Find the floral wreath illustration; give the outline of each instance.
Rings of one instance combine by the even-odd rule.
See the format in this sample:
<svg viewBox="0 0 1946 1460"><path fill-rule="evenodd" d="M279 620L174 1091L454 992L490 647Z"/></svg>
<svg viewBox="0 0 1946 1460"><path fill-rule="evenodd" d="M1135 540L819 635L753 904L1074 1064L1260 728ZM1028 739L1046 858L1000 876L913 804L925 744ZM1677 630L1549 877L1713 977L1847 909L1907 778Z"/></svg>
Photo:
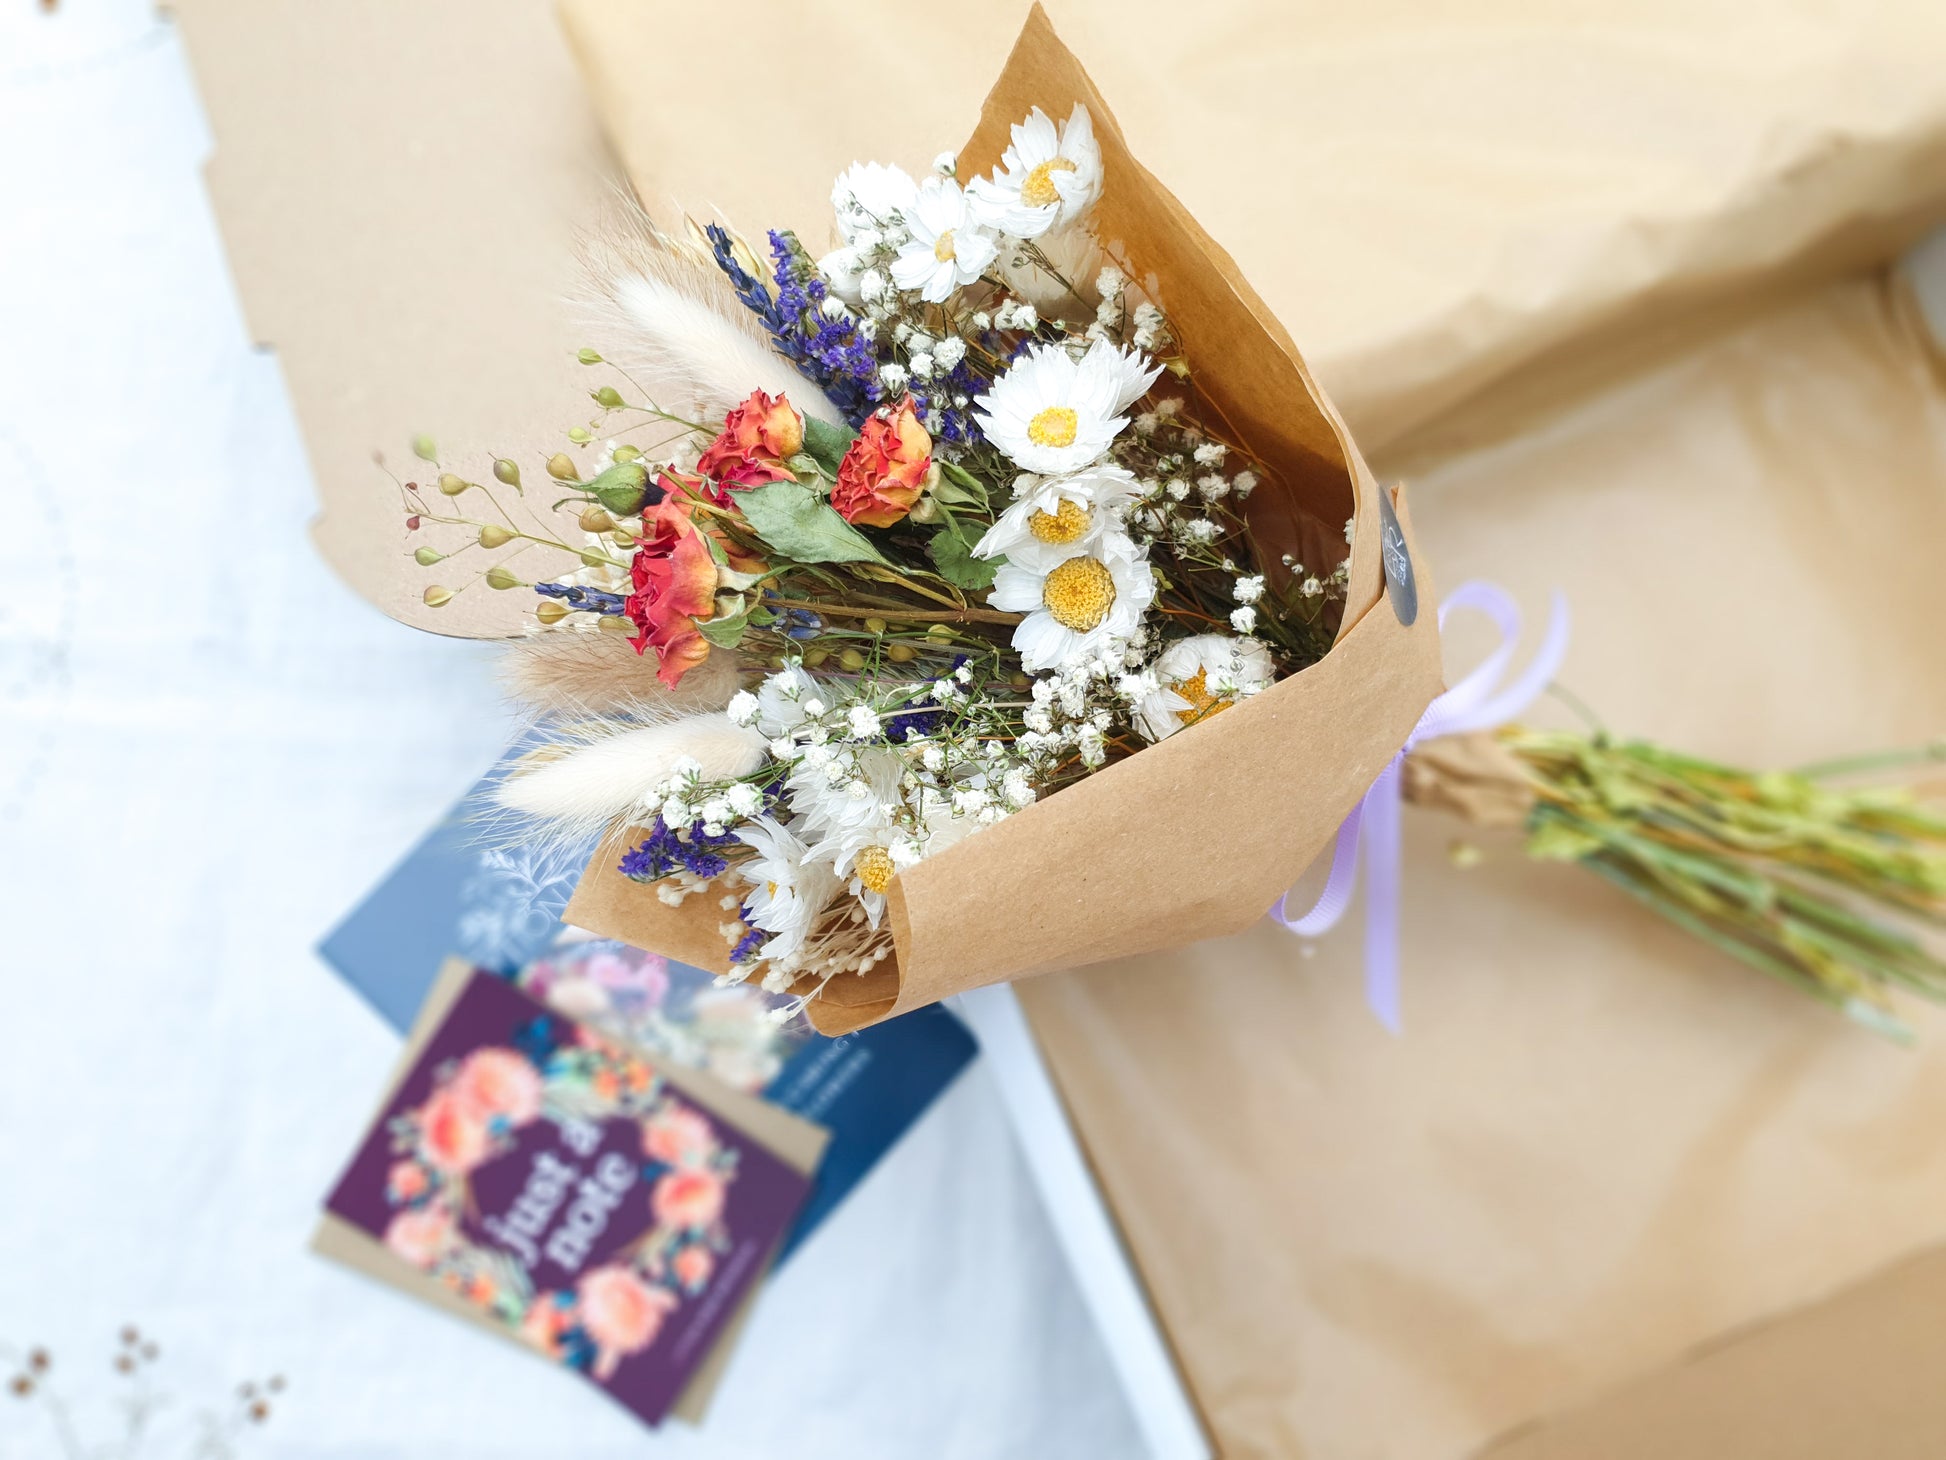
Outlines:
<svg viewBox="0 0 1946 1460"><path fill-rule="evenodd" d="M651 1347L669 1315L705 1289L730 1238L723 1216L738 1152L722 1146L708 1117L670 1090L648 1064L589 1033L539 1016L519 1028L510 1046L484 1047L440 1066L427 1099L389 1122L394 1159L387 1176L387 1199L396 1209L382 1239L389 1250L481 1308L547 1355L605 1381L624 1360ZM577 1134L597 1145L599 1124L616 1119L632 1120L639 1129L642 1164L630 1171L627 1201L646 1186L648 1229L563 1289L538 1289L527 1264L515 1253L471 1239L461 1218L473 1210L472 1173L514 1149L516 1132L540 1120L555 1121L571 1144Z"/></svg>

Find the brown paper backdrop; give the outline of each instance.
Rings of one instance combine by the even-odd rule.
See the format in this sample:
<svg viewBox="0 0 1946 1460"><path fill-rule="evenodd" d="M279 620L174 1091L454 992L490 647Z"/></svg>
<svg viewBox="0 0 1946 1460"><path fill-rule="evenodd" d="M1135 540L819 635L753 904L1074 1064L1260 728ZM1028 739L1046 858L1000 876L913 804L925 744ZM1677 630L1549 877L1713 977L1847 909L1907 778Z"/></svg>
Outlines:
<svg viewBox="0 0 1946 1460"><path fill-rule="evenodd" d="M1893 1047L1661 926L1585 872L1524 864L1503 837L1479 871L1456 873L1442 855L1456 824L1409 816L1404 1038L1388 1038L1361 1005L1356 930L1333 936L1311 958L1274 926L1182 953L1025 983L1019 990L1226 1456L1446 1457L1673 1360L1710 1336L1808 1300L1946 1235L1946 1172L1936 1128L1946 1093L1946 1020L1919 1009L1920 1049ZM1571 588L1578 629L1563 678L1622 727L1713 754L1775 764L1930 738L1946 727L1939 625L1946 613L1946 397L1880 283L1846 283L1587 404L1513 446L1455 460L1416 483L1415 515L1447 582L1489 573L1538 610L1553 584ZM1481 639L1455 632L1448 665L1464 667ZM1221 857L1221 829L1203 828L1202 856Z"/></svg>

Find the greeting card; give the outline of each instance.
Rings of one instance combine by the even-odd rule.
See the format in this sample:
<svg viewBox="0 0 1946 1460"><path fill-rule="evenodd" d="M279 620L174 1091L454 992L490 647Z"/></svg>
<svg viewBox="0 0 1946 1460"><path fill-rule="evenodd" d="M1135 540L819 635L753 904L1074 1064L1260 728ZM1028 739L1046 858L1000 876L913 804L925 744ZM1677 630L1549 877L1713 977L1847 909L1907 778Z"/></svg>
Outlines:
<svg viewBox="0 0 1946 1460"><path fill-rule="evenodd" d="M474 970L423 1041L326 1205L331 1216L382 1247L390 1274L427 1279L505 1332L586 1377L650 1425L661 1421L716 1349L809 1193L808 1174L727 1115L707 1080L681 1076L543 1006L503 980Z"/></svg>

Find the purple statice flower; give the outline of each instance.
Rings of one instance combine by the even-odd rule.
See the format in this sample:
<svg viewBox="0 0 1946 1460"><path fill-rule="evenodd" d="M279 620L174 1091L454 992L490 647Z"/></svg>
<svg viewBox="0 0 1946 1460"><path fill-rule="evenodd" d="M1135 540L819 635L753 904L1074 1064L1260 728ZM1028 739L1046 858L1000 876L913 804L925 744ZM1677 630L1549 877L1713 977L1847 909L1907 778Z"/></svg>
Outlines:
<svg viewBox="0 0 1946 1460"><path fill-rule="evenodd" d="M749 907L745 905L739 909L739 916L749 930L740 938L731 951L730 960L732 964L740 964L753 959L767 935L754 925Z"/></svg>
<svg viewBox="0 0 1946 1460"><path fill-rule="evenodd" d="M733 833L708 834L701 821L680 830L673 829L658 815L647 837L623 856L617 868L624 876L639 882L655 882L682 870L706 881L721 875L730 865L722 850L739 844Z"/></svg>
<svg viewBox="0 0 1946 1460"><path fill-rule="evenodd" d="M807 352L823 374L814 377L855 426L859 424L884 397L884 388L878 376L879 360L872 342L862 337L848 314L834 321L823 314L823 306L828 297L828 286L793 234L772 229L770 238L779 311L800 322Z"/></svg>
<svg viewBox="0 0 1946 1460"><path fill-rule="evenodd" d="M950 443L964 445L981 440L971 402L988 388L990 382L973 369L969 361L962 359L952 370L914 390L915 405L924 418L936 409L940 426L934 433L937 438ZM962 408L953 403L958 398L965 398L969 403Z"/></svg>
<svg viewBox="0 0 1946 1460"><path fill-rule="evenodd" d="M606 615L618 615L624 612L625 599L622 595L580 586L555 583L538 583L534 585L535 592L544 597L562 600L575 609L591 611Z"/></svg>
<svg viewBox="0 0 1946 1460"><path fill-rule="evenodd" d="M909 701L905 709L886 718L883 725L885 739L895 745L905 744L909 731L917 731L921 737L929 737L937 732L945 721L947 712L939 706L935 697L929 694L923 697ZM955 657L947 674L952 674L969 661L969 656L962 654Z"/></svg>
<svg viewBox="0 0 1946 1460"><path fill-rule="evenodd" d="M802 375L819 385L853 426L861 424L883 397L873 343L861 337L850 317L828 320L821 311L828 294L825 283L793 234L771 231L776 298L735 259L728 232L714 223L705 228L715 259L741 302L760 318L779 353L792 362Z"/></svg>

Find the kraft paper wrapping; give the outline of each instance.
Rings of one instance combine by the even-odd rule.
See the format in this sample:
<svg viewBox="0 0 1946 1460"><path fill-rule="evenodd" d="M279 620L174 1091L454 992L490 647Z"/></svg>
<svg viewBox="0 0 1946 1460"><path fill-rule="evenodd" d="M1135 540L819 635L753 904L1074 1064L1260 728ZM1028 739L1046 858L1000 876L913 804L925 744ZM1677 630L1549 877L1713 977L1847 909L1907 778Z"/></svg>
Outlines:
<svg viewBox="0 0 1946 1460"><path fill-rule="evenodd" d="M1324 661L1199 726L1100 772L899 875L886 897L898 956L864 975L836 978L812 998L806 1012L820 1032L838 1035L987 983L1182 945L1249 926L1300 876L1398 748L1440 686L1437 622L1428 609L1408 628L1380 594L1378 485L1288 337L1226 255L1129 151L1107 105L1037 6L984 105L978 130L959 156L967 177L996 164L1011 126L1035 106L1063 118L1078 100L1091 110L1108 180L1091 226L1140 278L1153 277L1204 400L1270 470L1248 506L1251 523L1273 564L1283 549L1311 553L1354 520L1346 625ZM723 969L724 938L702 948L724 915L712 896L675 910L619 874L613 845L598 853L564 916L580 927ZM1159 821L1230 827L1221 874L1189 878L1157 847ZM1421 560L1422 596L1431 593Z"/></svg>

